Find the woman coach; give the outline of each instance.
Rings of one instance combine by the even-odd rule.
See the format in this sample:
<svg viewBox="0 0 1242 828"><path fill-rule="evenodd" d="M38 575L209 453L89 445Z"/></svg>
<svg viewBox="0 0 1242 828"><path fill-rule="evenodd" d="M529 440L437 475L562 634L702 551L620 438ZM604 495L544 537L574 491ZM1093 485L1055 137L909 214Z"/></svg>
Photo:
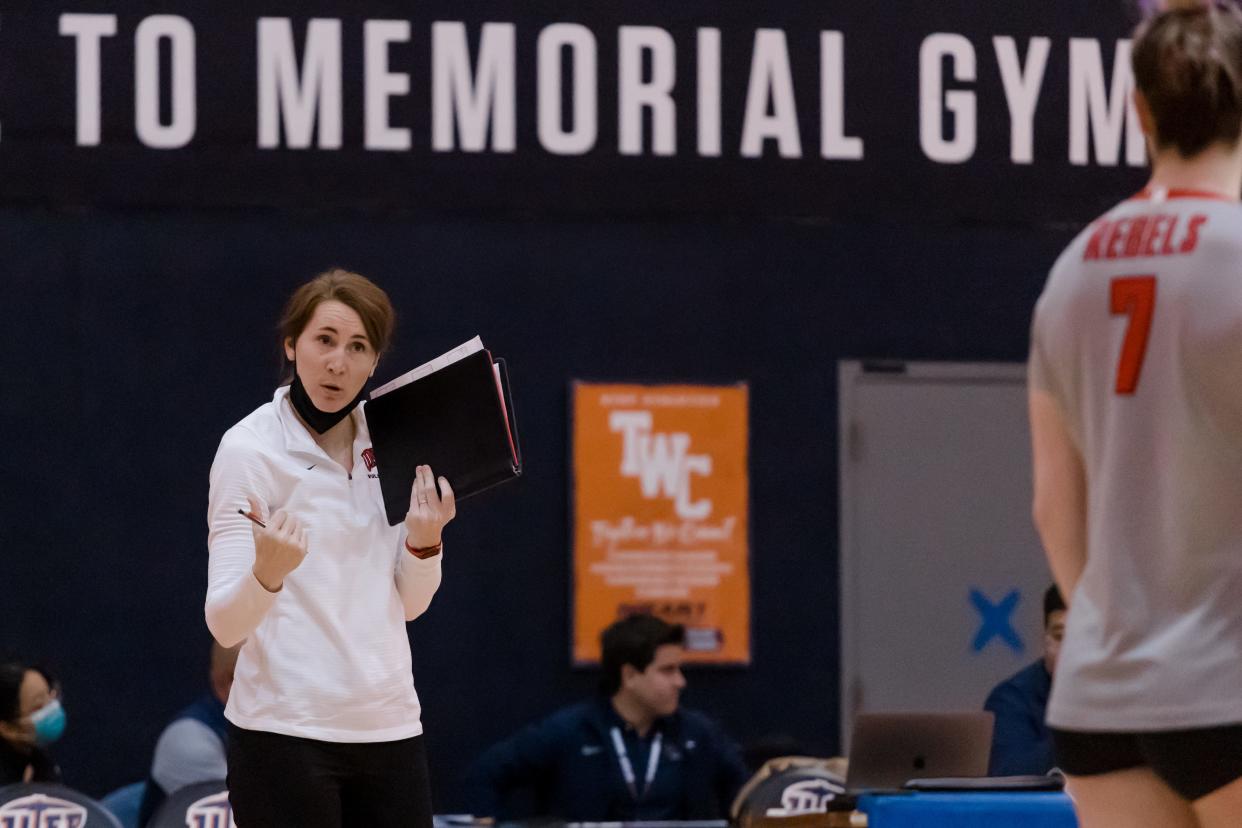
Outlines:
<svg viewBox="0 0 1242 828"><path fill-rule="evenodd" d="M279 325L282 348L291 367L290 384L224 434L210 472L207 624L221 646L244 642L226 712L229 722L228 787L238 826L431 826L431 808L418 696L412 682L410 651L404 623L424 613L441 581L441 530L455 515L454 494L442 477L438 494L431 468L419 467L404 525L388 526L362 408L363 388L389 343L395 315L386 293L362 276L336 268L296 289L286 306ZM244 507L267 525L261 529L240 512Z"/></svg>

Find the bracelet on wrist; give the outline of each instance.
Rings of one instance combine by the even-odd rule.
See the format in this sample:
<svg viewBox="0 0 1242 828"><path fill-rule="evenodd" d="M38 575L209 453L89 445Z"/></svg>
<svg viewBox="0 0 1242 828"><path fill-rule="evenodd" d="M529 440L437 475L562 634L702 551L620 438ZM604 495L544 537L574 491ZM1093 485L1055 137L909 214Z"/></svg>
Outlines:
<svg viewBox="0 0 1242 828"><path fill-rule="evenodd" d="M441 553L443 546L442 540L434 546L419 548L413 547L407 539L405 542L405 547L408 552L417 558L422 559L429 559Z"/></svg>

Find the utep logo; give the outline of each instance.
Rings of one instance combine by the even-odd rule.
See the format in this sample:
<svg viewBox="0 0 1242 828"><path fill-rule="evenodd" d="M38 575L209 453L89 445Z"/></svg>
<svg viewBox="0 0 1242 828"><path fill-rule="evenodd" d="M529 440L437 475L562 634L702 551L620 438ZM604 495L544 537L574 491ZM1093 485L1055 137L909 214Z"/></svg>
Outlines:
<svg viewBox="0 0 1242 828"><path fill-rule="evenodd" d="M33 794L28 796L13 800L0 807L0 828L81 828L87 823L87 809L76 803L40 794Z"/></svg>
<svg viewBox="0 0 1242 828"><path fill-rule="evenodd" d="M782 808L789 815L826 812L829 804L835 797L839 791L824 779L810 779L791 784L782 793L781 800Z"/></svg>
<svg viewBox="0 0 1242 828"><path fill-rule="evenodd" d="M186 828L236 828L228 798L228 792L224 791L198 800L189 806L186 812Z"/></svg>
<svg viewBox="0 0 1242 828"><path fill-rule="evenodd" d="M367 470L369 472L375 469L377 462L373 448L368 448L363 450L361 455Z"/></svg>
<svg viewBox="0 0 1242 828"><path fill-rule="evenodd" d="M684 432L652 433L652 414L648 411L614 411L609 416L610 431L622 433L623 442L620 472L623 477L638 478L644 499L654 499L661 496L672 499L677 516L686 520L699 520L707 518L712 510L712 500L705 498L695 501L691 499L691 475L708 476L712 470L712 458L707 454L689 454L690 435Z"/></svg>

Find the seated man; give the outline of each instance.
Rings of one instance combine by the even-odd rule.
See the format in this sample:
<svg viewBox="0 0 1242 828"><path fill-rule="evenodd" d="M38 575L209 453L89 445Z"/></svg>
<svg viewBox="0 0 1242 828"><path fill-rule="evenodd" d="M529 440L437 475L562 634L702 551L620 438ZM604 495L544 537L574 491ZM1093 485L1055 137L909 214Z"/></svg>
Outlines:
<svg viewBox="0 0 1242 828"><path fill-rule="evenodd" d="M679 696L686 683L681 668L685 631L649 615L634 615L613 624L602 633L601 696L564 709L485 751L466 777L468 804L477 818L510 817L501 809L505 796L518 785L534 788L542 814L575 821L724 819L735 794L747 777L738 748L703 714L679 707Z"/></svg>
<svg viewBox="0 0 1242 828"><path fill-rule="evenodd" d="M146 825L167 797L183 787L202 782L224 780L227 774L225 705L231 688L238 654L242 645L226 649L213 641L211 647L210 677L211 689L182 711L166 726L158 739L139 815L139 825Z"/></svg>
<svg viewBox="0 0 1242 828"><path fill-rule="evenodd" d="M1054 765L1051 736L1045 722L1045 714L1058 655L1065 628L1066 606L1057 587L1053 584L1046 592L1044 598L1044 632L1042 657L993 689L983 707L996 715L988 774L995 776L1046 774Z"/></svg>

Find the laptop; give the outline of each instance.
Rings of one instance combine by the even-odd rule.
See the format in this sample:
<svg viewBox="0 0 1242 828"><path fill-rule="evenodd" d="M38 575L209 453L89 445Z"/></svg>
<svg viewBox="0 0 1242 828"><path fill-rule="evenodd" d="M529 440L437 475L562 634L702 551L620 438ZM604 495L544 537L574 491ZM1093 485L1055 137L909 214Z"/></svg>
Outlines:
<svg viewBox="0 0 1242 828"><path fill-rule="evenodd" d="M994 717L992 713L983 711L948 713L860 713L855 716L846 781L847 791L900 790L911 778L982 777L987 776Z"/></svg>

